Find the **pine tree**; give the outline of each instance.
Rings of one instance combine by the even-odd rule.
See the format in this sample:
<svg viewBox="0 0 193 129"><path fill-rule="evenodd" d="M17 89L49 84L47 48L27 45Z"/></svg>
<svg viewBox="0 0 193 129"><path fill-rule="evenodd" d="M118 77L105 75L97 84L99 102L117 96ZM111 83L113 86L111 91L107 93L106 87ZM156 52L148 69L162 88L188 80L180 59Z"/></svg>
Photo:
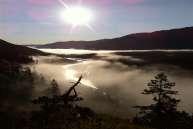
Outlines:
<svg viewBox="0 0 193 129"><path fill-rule="evenodd" d="M149 125L159 129L162 129L169 126L168 124L171 124L171 120L177 113L177 105L181 101L175 98L174 99L174 95L177 95L178 92L171 89L175 86L175 83L174 82L170 82L167 77L164 73L160 73L155 76L155 79L152 80L147 84L148 88L144 89L145 90L141 93L147 95L152 95L154 103L150 105L146 106L136 106L134 107L140 109L140 113L142 116L134 118L136 119L134 120L144 125Z"/></svg>
<svg viewBox="0 0 193 129"><path fill-rule="evenodd" d="M176 111L177 105L180 101L172 96L175 95L179 92L177 91L172 90L172 87L176 86L174 82L170 82L167 77L164 73L160 73L156 75L154 80L152 80L147 84L148 88L143 90L145 91L141 94L149 95L153 95L153 100L155 103L156 104L147 107L147 109L152 109L152 108L158 112L163 113L171 112Z"/></svg>

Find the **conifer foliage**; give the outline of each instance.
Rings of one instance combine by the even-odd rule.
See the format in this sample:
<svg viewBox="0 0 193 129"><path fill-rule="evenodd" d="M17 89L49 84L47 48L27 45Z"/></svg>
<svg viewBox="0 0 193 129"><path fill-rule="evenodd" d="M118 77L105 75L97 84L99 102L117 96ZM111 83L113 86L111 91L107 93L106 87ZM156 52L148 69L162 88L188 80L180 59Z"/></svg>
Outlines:
<svg viewBox="0 0 193 129"><path fill-rule="evenodd" d="M175 82L170 82L167 77L164 73L161 73L157 74L153 80L152 80L146 85L149 87L143 90L142 94L147 95L152 95L154 103L147 106L136 106L134 107L140 109L140 115L135 118L134 117L134 122L141 124L145 126L149 126L158 129L192 129L192 121L193 123L191 116L187 113L183 111L183 112L177 110L177 106L180 101L180 100L175 98L175 97L178 93L179 92L171 89L175 86Z"/></svg>

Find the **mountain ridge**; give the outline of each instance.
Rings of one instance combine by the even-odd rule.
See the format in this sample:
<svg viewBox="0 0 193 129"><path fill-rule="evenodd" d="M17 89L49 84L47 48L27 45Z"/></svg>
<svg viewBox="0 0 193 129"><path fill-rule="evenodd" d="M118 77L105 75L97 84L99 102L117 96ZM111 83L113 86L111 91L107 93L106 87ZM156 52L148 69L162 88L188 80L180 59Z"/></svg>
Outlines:
<svg viewBox="0 0 193 129"><path fill-rule="evenodd" d="M39 45L32 45L38 48L47 48L68 49L72 48L76 49L80 49L101 50L126 50L137 49L141 50L150 49L193 49L193 27L186 27L184 28L180 28L167 30L163 30L151 32L136 33L116 38L110 39L105 39L90 41L73 41L57 42L49 44Z"/></svg>

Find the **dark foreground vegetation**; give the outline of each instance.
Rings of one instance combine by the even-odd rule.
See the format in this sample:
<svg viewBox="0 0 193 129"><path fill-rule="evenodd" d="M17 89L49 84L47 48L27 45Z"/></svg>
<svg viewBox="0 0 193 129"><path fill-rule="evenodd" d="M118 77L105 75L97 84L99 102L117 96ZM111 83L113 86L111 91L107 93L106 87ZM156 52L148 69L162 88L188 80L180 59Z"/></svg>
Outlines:
<svg viewBox="0 0 193 129"><path fill-rule="evenodd" d="M177 106L180 101L174 97L178 92L171 89L175 86L175 83L169 81L166 75L162 73L156 75L154 80L151 80L148 84L148 88L144 90L143 94L153 96L153 104L146 106L134 106L140 110L140 112L133 120L117 118L106 114L97 114L89 108L80 106L78 102L84 99L78 95L76 88L81 83L82 75L65 93L61 93L55 80L52 80L46 93L39 95L39 97L34 96L37 80L44 84L45 78L32 72L25 64L33 63L31 56L41 54L37 51L31 50L34 52L15 56L14 60L13 58L14 48L12 53L8 56L10 51L4 51L5 55L0 57L0 128L5 129L193 129L193 116L183 111L178 111ZM18 46L11 45L11 47L18 47ZM25 50L25 47L21 48Z"/></svg>
<svg viewBox="0 0 193 129"><path fill-rule="evenodd" d="M17 46L1 40L0 45L0 128L5 129L121 129L141 129L143 128L131 123L126 119L122 119L103 114L97 114L90 109L86 107L82 107L78 105L78 101L84 100L80 97L79 97L74 88L81 82L81 78L68 90L63 94L59 91L57 82L54 80L52 80L50 86L46 91L46 93L42 93L39 98L34 98L35 88L36 90L36 84L38 81L44 84L46 79L40 75L31 72L31 69L26 65L34 63L31 56L48 55L39 51L22 46Z"/></svg>
<svg viewBox="0 0 193 129"><path fill-rule="evenodd" d="M52 79L49 90L49 95L45 95L35 98L34 99L32 94L35 86L34 83L35 79L38 79L37 75L31 72L29 68L18 67L7 72L1 73L0 80L1 85L0 96L1 103L0 108L0 114L1 128L6 129L193 129L193 117L189 114L184 111L178 111L177 106L180 100L176 99L174 95L178 92L171 89L176 84L169 81L166 75L162 73L158 74L155 78L148 83L148 88L144 90L143 94L152 95L154 103L150 105L146 106L137 106L134 108L139 108L140 112L133 120L117 118L106 114L98 114L86 107L79 106L79 101L84 100L77 93L76 88L81 82L82 76L64 93L60 93L57 82ZM44 82L44 79L40 80Z"/></svg>
<svg viewBox="0 0 193 129"><path fill-rule="evenodd" d="M4 129L143 129L142 127L132 124L129 120L113 117L109 115L102 114L98 114L86 107L82 107L78 105L79 100L80 102L84 98L79 97L75 89L75 87L79 85L82 77L63 94L60 93L57 82L54 79L51 83L49 90L50 95L46 96L44 95L34 99L32 94L35 87L34 82L37 77L34 73L31 73L30 69L26 68L19 67L16 71L11 70L9 73L1 73L0 84L1 82L0 93L1 91L0 116L0 127ZM44 79L41 80L44 81Z"/></svg>
<svg viewBox="0 0 193 129"><path fill-rule="evenodd" d="M175 86L175 83L168 80L166 75L164 73L160 73L155 76L155 79L151 80L148 84L148 88L144 90L142 94L148 95L152 95L152 96L154 103L150 105L146 106L136 106L135 108L141 109L140 110L140 114L134 118L134 122L141 125L158 129L193 129L193 116L189 114L184 111L179 111L177 110L177 106L180 101L180 100L175 98L174 96L178 94L178 91L175 91L171 88Z"/></svg>

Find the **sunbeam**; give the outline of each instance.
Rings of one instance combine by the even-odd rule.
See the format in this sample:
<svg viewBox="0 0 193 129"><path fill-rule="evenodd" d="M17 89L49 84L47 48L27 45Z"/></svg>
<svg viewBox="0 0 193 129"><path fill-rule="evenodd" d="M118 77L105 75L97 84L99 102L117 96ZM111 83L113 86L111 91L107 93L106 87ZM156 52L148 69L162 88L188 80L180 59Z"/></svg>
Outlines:
<svg viewBox="0 0 193 129"><path fill-rule="evenodd" d="M72 26L72 27L70 31L71 34L72 30L78 26L84 26L88 28L89 29L94 32L94 29L91 27L90 22L94 20L94 16L91 10L90 9L83 6L82 7L82 2L83 1L79 0L77 4L75 5L68 6L63 0L59 0L59 1L64 7L60 13L61 21L62 19L65 23L73 25Z"/></svg>
<svg viewBox="0 0 193 129"><path fill-rule="evenodd" d="M78 74L76 71L76 70L71 69L70 66L64 66L64 75L67 80L72 81L77 81L79 79ZM99 89L89 80L84 78L86 76L84 76L82 80L81 79L81 84L84 84L82 85L95 89Z"/></svg>

